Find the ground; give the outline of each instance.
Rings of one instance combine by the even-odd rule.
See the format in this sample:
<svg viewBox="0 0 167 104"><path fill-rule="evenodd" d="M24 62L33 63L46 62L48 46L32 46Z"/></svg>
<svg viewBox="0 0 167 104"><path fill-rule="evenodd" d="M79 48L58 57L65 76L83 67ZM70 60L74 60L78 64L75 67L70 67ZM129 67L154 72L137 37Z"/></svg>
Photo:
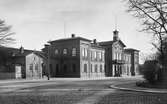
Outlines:
<svg viewBox="0 0 167 104"><path fill-rule="evenodd" d="M130 91L125 91L109 88L109 85L118 84L128 83L132 83L140 79L141 78L137 78L133 77L135 78L113 78L94 80L69 79L55 79L49 80L49 81L45 79L41 80L15 81L0 81L0 104L167 104L167 94L149 93Z"/></svg>

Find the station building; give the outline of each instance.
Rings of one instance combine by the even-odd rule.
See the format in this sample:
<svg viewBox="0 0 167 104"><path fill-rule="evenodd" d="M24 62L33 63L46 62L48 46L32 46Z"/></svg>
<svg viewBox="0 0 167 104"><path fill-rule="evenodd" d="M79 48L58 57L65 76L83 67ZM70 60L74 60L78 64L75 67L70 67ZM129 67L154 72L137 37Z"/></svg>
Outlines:
<svg viewBox="0 0 167 104"><path fill-rule="evenodd" d="M92 44L91 40L85 38L79 37L75 37L75 35L73 33L71 38L69 38L61 39L48 42L50 43L50 45L46 45L44 49L43 50L48 56L50 73L51 77L94 77L105 77L104 65L105 63L104 57L105 51L103 48L96 43L96 39Z"/></svg>
<svg viewBox="0 0 167 104"><path fill-rule="evenodd" d="M114 77L127 76L131 76L139 74L138 68L139 64L139 51L135 49L130 48L126 48L126 46L121 40L119 37L119 33L117 30L113 31L113 40L111 41L107 41L97 42L95 38L93 41L85 38L80 37L76 37L74 33L70 38L68 38L60 39L52 41L48 41L49 45L45 45L45 47L43 50L47 57L48 55L48 67L51 77L79 77L84 78L84 77L88 78L95 77Z"/></svg>

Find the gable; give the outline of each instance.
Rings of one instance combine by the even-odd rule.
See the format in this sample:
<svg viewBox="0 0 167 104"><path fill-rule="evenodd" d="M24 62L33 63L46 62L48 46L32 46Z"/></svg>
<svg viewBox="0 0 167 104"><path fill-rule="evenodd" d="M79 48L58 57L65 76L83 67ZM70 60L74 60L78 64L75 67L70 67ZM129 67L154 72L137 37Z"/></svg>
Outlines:
<svg viewBox="0 0 167 104"><path fill-rule="evenodd" d="M121 49L125 47L125 45L120 41L115 41L112 46L114 47L121 48Z"/></svg>

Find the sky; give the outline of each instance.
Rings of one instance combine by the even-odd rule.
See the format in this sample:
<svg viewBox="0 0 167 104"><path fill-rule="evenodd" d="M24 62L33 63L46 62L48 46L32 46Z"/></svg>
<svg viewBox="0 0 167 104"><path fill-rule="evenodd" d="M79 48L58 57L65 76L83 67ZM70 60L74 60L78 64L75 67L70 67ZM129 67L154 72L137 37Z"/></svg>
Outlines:
<svg viewBox="0 0 167 104"><path fill-rule="evenodd" d="M16 44L11 45L12 47L16 47L18 48L22 46L27 49L38 50L44 47L48 40L54 40L62 38L66 38L71 37L71 34L76 34L76 36L79 36L93 40L95 38L99 41L111 41L113 36L113 32L116 28L119 32L119 36L122 41L126 44L127 48L134 48L140 50L141 54L145 53L150 54L153 50L151 43L151 35L138 31L142 28L141 21L134 17L130 14L126 12L127 8L126 2L122 2L125 0L0 0L0 19L5 20L7 24L12 26L11 31L15 32L14 38L16 39Z"/></svg>

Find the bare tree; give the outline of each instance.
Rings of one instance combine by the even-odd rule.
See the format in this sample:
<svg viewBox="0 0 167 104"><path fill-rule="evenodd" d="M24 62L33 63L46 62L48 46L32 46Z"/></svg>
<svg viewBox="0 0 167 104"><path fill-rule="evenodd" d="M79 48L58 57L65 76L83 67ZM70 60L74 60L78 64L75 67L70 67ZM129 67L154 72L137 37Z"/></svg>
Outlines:
<svg viewBox="0 0 167 104"><path fill-rule="evenodd" d="M142 31L147 31L145 32L153 33L155 38L158 42L159 43L152 43L155 48L159 51L162 57L163 59L165 54L163 47L164 43L164 38L167 37L167 0L127 0L129 8L128 7L128 12L132 13L133 15L141 20L142 20L142 24L143 26ZM161 61L164 62L164 59Z"/></svg>
<svg viewBox="0 0 167 104"><path fill-rule="evenodd" d="M11 26L6 25L4 20L0 20L0 46L1 46L13 43L16 42L14 41L16 40L11 37L11 36L15 33L11 32Z"/></svg>

